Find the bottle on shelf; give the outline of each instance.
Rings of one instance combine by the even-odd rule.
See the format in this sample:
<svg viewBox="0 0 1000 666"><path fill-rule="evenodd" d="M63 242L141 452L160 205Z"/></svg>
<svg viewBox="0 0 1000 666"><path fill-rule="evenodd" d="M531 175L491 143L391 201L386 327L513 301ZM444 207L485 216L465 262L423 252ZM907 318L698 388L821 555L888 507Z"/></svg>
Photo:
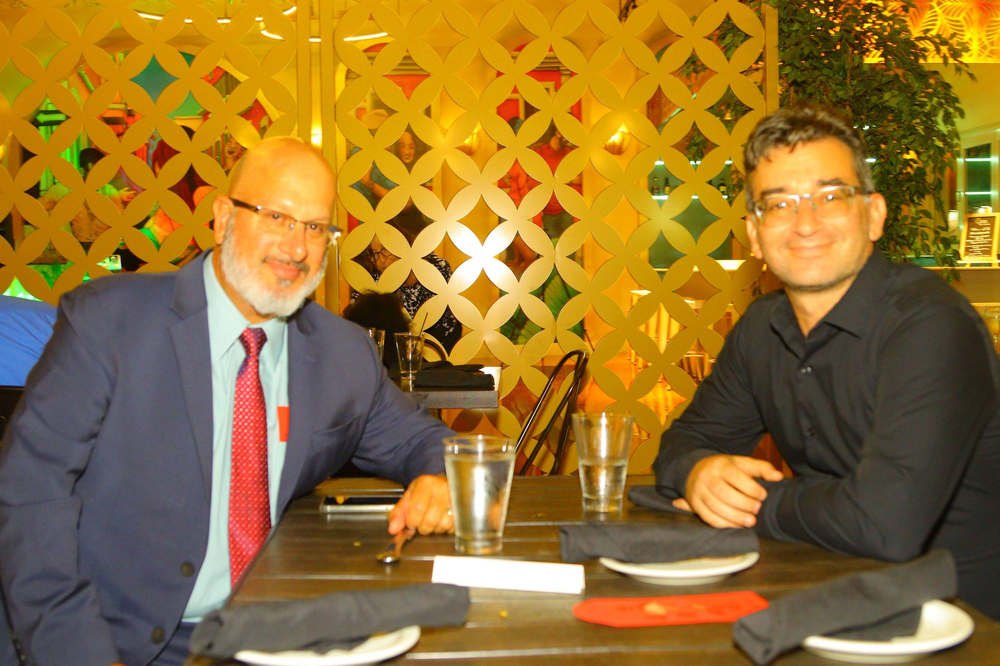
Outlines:
<svg viewBox="0 0 1000 666"><path fill-rule="evenodd" d="M657 196L661 194L660 184L659 182L659 178L654 176L652 182L652 195Z"/></svg>

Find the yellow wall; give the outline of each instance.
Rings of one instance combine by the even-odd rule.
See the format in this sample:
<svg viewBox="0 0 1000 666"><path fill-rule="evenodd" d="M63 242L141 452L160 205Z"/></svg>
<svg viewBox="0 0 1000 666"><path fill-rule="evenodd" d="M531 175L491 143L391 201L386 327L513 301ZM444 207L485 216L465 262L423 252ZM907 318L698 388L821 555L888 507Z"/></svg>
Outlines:
<svg viewBox="0 0 1000 666"><path fill-rule="evenodd" d="M163 7L162 21L140 16L143 6L114 1L94 6L0 10L0 134L5 150L0 177L0 215L10 211L15 243L0 240L0 291L16 277L30 293L51 303L83 279L108 273L98 264L124 243L147 264L142 270L172 270L193 236L204 248L210 246L210 194L193 213L180 209L168 189L192 164L209 183L225 187L225 171L203 151L226 130L248 148L261 139L238 114L256 97L272 114L269 135L291 134L318 139L339 174L338 220L351 213L364 223L343 239L319 301L339 310L348 286L370 287L370 278L352 259L366 248L373 232L401 259L377 285L384 290L397 287L411 270L438 295L424 306L432 323L447 304L462 322L466 335L452 353L455 363L475 360L504 365L500 392L507 396L521 381L536 394L548 376L539 365L575 348L592 350L588 405L634 413L639 429L631 469L648 468L660 433L694 389L692 375L678 366L693 347L714 356L723 345L718 323L738 316L749 302L762 266L753 258L729 272L707 254L732 241L744 257L743 197L732 191L726 200L709 182L731 161L740 169L742 145L754 122L777 104L775 83L764 74L776 66L776 18L769 13L767 23L736 0L647 0L620 23L616 0L389 3L315 0L292 11L290 2L236 2L223 6L186 1ZM374 161L401 184L372 212L350 187ZM577 221L553 247L531 219L553 191ZM518 280L502 261L509 239L495 229L500 215L542 256ZM409 196L432 222L411 248L385 224ZM515 138L495 110L515 85L540 111ZM554 175L532 148L552 119L574 148ZM155 201L165 203L181 226L158 250L138 232ZM155 130L182 153L157 176L132 154ZM109 154L86 184L59 154L81 138ZM168 115L190 90L212 114L189 142ZM556 314L529 292L548 278L552 267L581 293ZM63 227L85 202L111 229L86 249ZM496 184L515 158L540 184L517 209ZM47 213L28 193L46 167L73 191L65 204ZM178 80L155 102L132 81L154 55ZM390 148L408 123L430 147L409 176ZM545 328L527 344L514 345L497 331L518 305ZM121 170L146 189L120 213L98 190ZM571 77L553 97L527 75L551 51ZM407 53L429 76L408 101L387 78ZM112 102L124 103L144 116L121 140L109 131L100 116ZM695 196L719 219L696 240L676 219ZM710 39L722 20L735 20L749 39L728 61ZM30 121L46 97L70 117L46 143ZM374 89L391 111L374 137L356 117L355 110ZM659 158L681 182L662 207L653 199L646 180ZM737 94L752 110L728 131L712 107L727 89ZM660 231L685 257L660 274L648 263L648 249ZM100 84L84 103L75 102L63 84L86 65L101 76ZM658 88L679 111L660 130L647 116L647 102ZM688 164L684 138L693 126L716 146L697 167ZM221 63L242 82L227 99L200 78ZM73 263L51 290L34 267L47 260ZM456 271L447 285L421 257L436 249ZM603 145L624 124L631 143L622 155L611 155ZM496 426L505 433L518 434L522 415L501 407ZM646 327L661 311L673 320L671 340ZM677 72L689 56L708 69L697 81ZM457 148L478 127L480 148L470 156ZM18 145L29 146L40 157L19 165ZM353 43L343 38L381 31L389 36ZM378 41L387 44L372 62L362 49ZM650 404L655 392L671 394L666 410ZM569 329L582 317L588 333L583 340ZM262 36L258 15L283 42ZM23 220L38 228L24 239L19 236ZM582 196L565 184L581 174ZM190 68L178 54L197 54ZM581 247L582 266L568 258ZM363 150L348 160L348 143ZM568 112L579 101L579 122ZM662 61L653 55L667 45ZM420 187L430 179L432 194Z"/></svg>

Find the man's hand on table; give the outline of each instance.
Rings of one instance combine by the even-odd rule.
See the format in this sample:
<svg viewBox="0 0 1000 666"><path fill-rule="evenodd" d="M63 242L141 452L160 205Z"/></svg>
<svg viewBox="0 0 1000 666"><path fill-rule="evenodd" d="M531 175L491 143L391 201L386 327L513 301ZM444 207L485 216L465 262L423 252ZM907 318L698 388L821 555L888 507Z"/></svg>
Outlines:
<svg viewBox="0 0 1000 666"><path fill-rule="evenodd" d="M405 529L415 530L423 535L454 532L454 523L450 508L450 495L446 477L442 475L424 475L415 479L406 490L400 500L389 513L389 533L395 535Z"/></svg>
<svg viewBox="0 0 1000 666"><path fill-rule="evenodd" d="M754 479L759 478L769 481L781 481L784 477L770 462L743 456L717 455L702 459L692 469L686 483L685 498L674 500L673 505L677 508L695 513L711 526L721 528L752 527L756 524L756 517L767 494L764 488Z"/></svg>

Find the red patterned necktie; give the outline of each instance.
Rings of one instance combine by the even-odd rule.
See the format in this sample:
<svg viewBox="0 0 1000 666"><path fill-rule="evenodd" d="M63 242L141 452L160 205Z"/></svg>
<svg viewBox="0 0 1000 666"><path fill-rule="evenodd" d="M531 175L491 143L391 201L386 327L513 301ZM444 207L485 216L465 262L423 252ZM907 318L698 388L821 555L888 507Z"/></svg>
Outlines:
<svg viewBox="0 0 1000 666"><path fill-rule="evenodd" d="M271 528L269 496L267 430L265 402L259 375L259 354L266 341L266 333L260 328L246 328L241 335L240 340L246 352L246 357L238 372L235 391L229 503L229 544L231 585L235 585L266 539Z"/></svg>

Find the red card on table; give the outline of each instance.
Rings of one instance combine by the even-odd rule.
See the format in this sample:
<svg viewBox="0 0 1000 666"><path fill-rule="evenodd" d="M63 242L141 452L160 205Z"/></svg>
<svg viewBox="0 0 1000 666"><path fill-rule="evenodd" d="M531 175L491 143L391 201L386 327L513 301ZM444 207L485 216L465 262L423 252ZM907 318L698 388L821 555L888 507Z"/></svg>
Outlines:
<svg viewBox="0 0 1000 666"><path fill-rule="evenodd" d="M635 627L733 622L744 616L768 608L768 602L753 591L735 592L650 598L595 598L576 604L573 608L574 617L583 621L614 627Z"/></svg>

